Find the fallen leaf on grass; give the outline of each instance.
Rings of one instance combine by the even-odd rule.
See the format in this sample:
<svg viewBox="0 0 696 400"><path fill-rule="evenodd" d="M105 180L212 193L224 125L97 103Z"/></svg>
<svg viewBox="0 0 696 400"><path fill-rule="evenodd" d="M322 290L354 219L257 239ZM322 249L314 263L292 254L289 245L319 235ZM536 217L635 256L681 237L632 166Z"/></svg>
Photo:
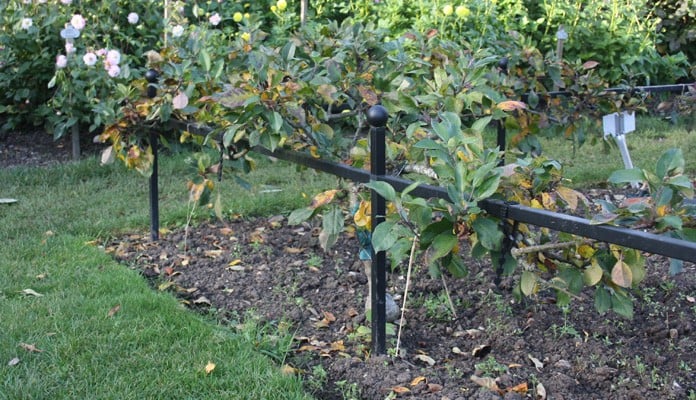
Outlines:
<svg viewBox="0 0 696 400"><path fill-rule="evenodd" d="M291 366L287 364L284 364L281 368L281 373L285 375L294 375L300 372L298 369Z"/></svg>
<svg viewBox="0 0 696 400"><path fill-rule="evenodd" d="M114 315L120 311L121 305L119 304L110 309L108 312L107 317L113 317Z"/></svg>
<svg viewBox="0 0 696 400"><path fill-rule="evenodd" d="M25 350L29 352L36 353L40 353L44 351L40 349L39 349L33 344L20 343L19 346Z"/></svg>
<svg viewBox="0 0 696 400"><path fill-rule="evenodd" d="M20 292L23 294L29 296L41 297L44 295L39 293L38 293L32 289L25 289Z"/></svg>
<svg viewBox="0 0 696 400"><path fill-rule="evenodd" d="M204 370L207 375L208 375L213 372L217 365L211 362L208 362L205 367Z"/></svg>
<svg viewBox="0 0 696 400"><path fill-rule="evenodd" d="M8 362L8 366L15 366L20 363L20 359L16 357L14 358L13 358Z"/></svg>

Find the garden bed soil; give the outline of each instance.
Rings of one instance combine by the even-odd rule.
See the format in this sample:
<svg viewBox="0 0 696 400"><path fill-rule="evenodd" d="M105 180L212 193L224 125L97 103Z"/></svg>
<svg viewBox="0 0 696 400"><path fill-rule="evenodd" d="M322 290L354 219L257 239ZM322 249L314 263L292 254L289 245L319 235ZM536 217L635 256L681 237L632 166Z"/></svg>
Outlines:
<svg viewBox="0 0 696 400"><path fill-rule="evenodd" d="M367 277L359 259L357 239L344 235L328 254L319 248L316 227L310 225L288 226L284 217L209 223L166 233L154 244L146 233L128 235L106 244L106 250L126 265L141 272L153 285L153 289L173 291L190 308L216 317L234 327L250 317L274 329L294 333L294 340L282 364L285 372L299 374L317 399L375 399L398 398L431 399L696 399L696 266L686 263L682 274L671 277L667 258L647 256L647 279L635 295L635 317L629 320L612 313L601 315L594 310L592 291L586 291L565 310L558 307L549 293L542 292L534 298L518 302L510 291L515 282L506 278L499 287L493 284L494 273L488 260L467 260L469 275L463 279L446 278L447 292L441 279L432 279L423 268L417 266L408 294L399 357L371 355L370 336L364 310ZM0 167L49 165L70 160L69 142L52 140L49 135L39 134L9 136L0 141ZM400 305L404 298L404 270L389 275L389 290ZM392 354L397 337L388 335L388 346ZM450 295L455 310L451 312L446 292ZM98 154L98 146L84 152ZM224 353L216 363L225 364Z"/></svg>
<svg viewBox="0 0 696 400"><path fill-rule="evenodd" d="M288 226L283 216L265 219L241 219L229 222L210 223L165 234L156 244L145 235L130 235L108 244L107 250L130 267L141 271L158 290L172 290L191 308L214 315L234 326L250 316L281 330L290 325L296 338L284 362L286 370L302 375L310 391L319 399L359 398L364 399L406 398L431 399L516 399L535 398L562 399L683 399L696 397L696 266L686 263L684 273L672 278L669 274L669 262L663 257L647 257L648 276L640 291L635 292L635 317L629 320L612 313L601 315L594 310L592 291L585 292L565 310L555 305L551 293L542 292L533 299L517 301L510 291L514 282L508 278L499 287L493 284L495 274L487 260L467 260L470 275L463 279L445 278L454 308L451 312L442 279L432 279L423 268L417 267L409 290L399 357L370 355L370 337L364 309L367 292L366 278L356 238L345 235L328 254L319 247L316 227L310 225ZM401 305L405 283L403 270L389 276L389 290ZM388 348L395 349L396 336L388 336Z"/></svg>

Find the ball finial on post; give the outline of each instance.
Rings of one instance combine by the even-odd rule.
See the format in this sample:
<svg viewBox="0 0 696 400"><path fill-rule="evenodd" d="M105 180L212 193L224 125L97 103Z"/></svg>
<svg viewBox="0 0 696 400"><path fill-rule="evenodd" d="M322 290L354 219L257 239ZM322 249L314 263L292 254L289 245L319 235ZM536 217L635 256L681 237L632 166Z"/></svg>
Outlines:
<svg viewBox="0 0 696 400"><path fill-rule="evenodd" d="M145 78L148 82L147 91L147 97L152 98L156 97L157 89L155 85L159 77L159 75L157 71L153 69L149 69L145 74Z"/></svg>
<svg viewBox="0 0 696 400"><path fill-rule="evenodd" d="M374 127L385 127L388 119L388 112L382 105L376 105L369 108L366 114L367 120L370 125Z"/></svg>

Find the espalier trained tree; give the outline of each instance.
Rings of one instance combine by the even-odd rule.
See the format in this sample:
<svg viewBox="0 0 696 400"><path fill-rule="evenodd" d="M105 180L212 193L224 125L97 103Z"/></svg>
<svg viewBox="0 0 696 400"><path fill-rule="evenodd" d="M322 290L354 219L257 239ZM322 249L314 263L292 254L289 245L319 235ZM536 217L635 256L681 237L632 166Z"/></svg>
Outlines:
<svg viewBox="0 0 696 400"><path fill-rule="evenodd" d="M117 158L147 174L153 160L145 131L175 122L211 126L212 132L204 137L186 128L177 139L204 145L194 158L195 173L187 183L193 200L208 203L223 165L239 172L254 166L247 149L259 145L272 150L283 147L365 168L369 162L364 111L377 103L389 110L387 156L392 167L418 166L449 192L449 201L412 198L407 191L398 195L386 182L370 185L391 203L387 221L374 233L373 247L387 251L395 268L408 257L414 240L425 263L434 275L447 271L458 278L467 275L459 244L467 240L474 256L490 255L494 268L518 277L517 294L531 296L543 289L554 289L562 306L586 286L595 287L597 309L632 316L630 289L639 284L644 274L643 257L636 251L561 235L562 251L550 255L545 244L553 239L549 231L520 225L510 232L478 206L479 200L494 197L552 210L578 211L588 204L583 195L565 186L560 163L533 155L537 136L543 129L582 139L596 130L591 118L604 112L641 108L641 97L599 95L606 85L594 72L596 62L562 63L510 38L507 66L486 50L473 50L443 38L435 28L425 33L410 32L395 38L372 25L346 19L343 23L309 24L283 39L276 36L269 41L259 22L251 16L237 19L237 32L229 35L204 23L199 25L174 23L164 49L149 55L149 66L161 76L156 98L145 97L145 78L119 87L120 118L104 130L99 139L112 144L103 155L105 163ZM640 224L693 240L696 211L681 200L694 194L690 182L683 174L678 150L662 157L656 173L622 172L611 178L616 182L649 180L651 192L661 194L640 210L633 206L605 210L595 221L635 225L638 220L619 216L642 213L652 216ZM324 247L330 247L347 220L364 227L370 225L368 203L357 198L357 212L343 208L341 190L332 189L316 196L311 206L290 215L293 223L324 213ZM513 148L507 150L507 161L517 156L516 162L502 166L503 149L485 148L483 137L494 124L503 124L514 133ZM552 85L570 90L572 96L554 100L546 95ZM517 257L513 257L509 244L518 243ZM284 5L279 3L274 12L281 13Z"/></svg>

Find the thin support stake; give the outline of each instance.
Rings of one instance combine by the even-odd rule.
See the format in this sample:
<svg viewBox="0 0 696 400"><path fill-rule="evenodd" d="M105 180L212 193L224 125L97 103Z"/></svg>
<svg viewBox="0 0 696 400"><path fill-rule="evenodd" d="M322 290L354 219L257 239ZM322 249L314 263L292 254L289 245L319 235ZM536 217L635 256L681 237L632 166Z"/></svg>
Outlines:
<svg viewBox="0 0 696 400"><path fill-rule="evenodd" d="M154 242L159 240L159 216L158 193L158 133L151 129L150 136L150 142L152 147L153 157L153 168L149 183L150 197L151 234L151 238Z"/></svg>
<svg viewBox="0 0 696 400"><path fill-rule="evenodd" d="M386 354L386 255L384 251L375 252L373 247L371 247L372 266L371 271L372 288L371 295L371 303L372 321L371 325L372 349L374 354L381 355ZM384 107L377 105L370 108L367 113L367 119L372 127L370 131L371 153L370 159L371 167L370 181L376 181L386 173L386 163L385 128L388 117L388 113ZM376 191L372 190L371 195L372 223L372 234L380 223L384 222L386 213L386 201Z"/></svg>

